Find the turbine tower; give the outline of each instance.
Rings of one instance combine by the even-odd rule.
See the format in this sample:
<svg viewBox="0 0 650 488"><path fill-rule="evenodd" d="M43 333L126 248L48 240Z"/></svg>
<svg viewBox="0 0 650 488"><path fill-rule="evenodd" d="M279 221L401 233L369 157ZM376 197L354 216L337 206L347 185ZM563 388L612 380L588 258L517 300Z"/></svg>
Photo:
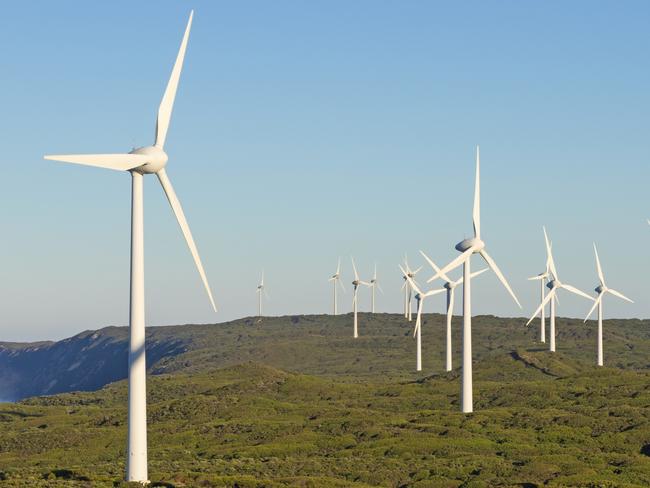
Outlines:
<svg viewBox="0 0 650 488"><path fill-rule="evenodd" d="M267 300L269 299L268 294L265 287L264 281L265 277L264 275L264 271L262 271L261 280L257 287L256 292L258 296L258 318L261 320L263 313L263 301L262 294Z"/></svg>
<svg viewBox="0 0 650 488"><path fill-rule="evenodd" d="M44 159L130 172L132 180L131 215L131 250L129 367L128 378L129 393L128 398L128 441L126 467L126 481L148 483L147 464L145 331L144 259L143 226L143 175L156 174L170 204L189 248L213 309L216 309L204 269L182 208L165 170L168 159L164 147L183 63L193 16L193 10L189 18L176 60L158 110L154 145L135 149L129 153L107 154L47 155Z"/></svg>
<svg viewBox="0 0 650 488"><path fill-rule="evenodd" d="M336 273L330 277L328 281L333 282L333 315L337 315L337 286L340 286L343 292L345 293L345 289L342 282L340 280L340 271L341 261L339 257Z"/></svg>
<svg viewBox="0 0 650 488"><path fill-rule="evenodd" d="M599 284L595 289L597 296L596 300L586 317L585 322L591 315L596 307L598 307L598 327L597 350L597 366L603 366L603 347L602 332L603 310L603 298L606 293L609 293L633 304L633 301L617 291L608 287L605 282L595 243L594 244L594 249L599 280Z"/></svg>
<svg viewBox="0 0 650 488"><path fill-rule="evenodd" d="M540 280L540 303L543 303L545 298L545 289L547 285L550 275L549 260L550 258L547 252L546 267L544 272L532 277L528 278L528 280ZM542 307L540 313L540 343L546 343L545 332L545 307ZM552 247L552 243L551 245L548 247Z"/></svg>
<svg viewBox="0 0 650 488"><path fill-rule="evenodd" d="M552 250L545 227L543 227L546 247L551 278L546 285L550 290L544 299L529 320L526 325L529 325L532 320L542 311L546 304L550 302L550 322L549 333L550 337L549 344L549 349L552 353L556 351L555 336L556 295L559 289L564 289L570 292L593 301L593 298L580 290L568 284L561 282L559 278L552 254Z"/></svg>
<svg viewBox="0 0 650 488"><path fill-rule="evenodd" d="M375 289L377 288L383 295L383 291L381 287L378 282L377 275L377 267L375 263L373 278L370 280L371 294L371 313L375 314Z"/></svg>
<svg viewBox="0 0 650 488"><path fill-rule="evenodd" d="M358 309L358 299L357 294L359 285L364 285L370 287L371 285L370 283L360 280L359 277L354 260L355 259L351 258L354 274L354 281L352 282L353 288L353 312L354 322L353 337L358 339L358 319L357 315Z"/></svg>
<svg viewBox="0 0 650 488"><path fill-rule="evenodd" d="M463 342L462 346L463 354L461 409L465 414L473 411L472 359L471 328L471 274L470 264L472 255L476 253L480 255L495 274L520 308L520 303L497 265L485 249L485 243L481 239L480 210L480 158L478 145L476 151L476 164L475 187L473 211L473 217L474 237L462 241L454 247L462 254L429 279L429 282L463 264Z"/></svg>
<svg viewBox="0 0 650 488"><path fill-rule="evenodd" d="M416 293L415 297L417 302L417 309L416 322L414 330L414 337L416 337L416 371L422 371L422 363L421 359L422 355L421 350L421 316L424 299L430 296L436 295L445 291L445 288L435 289L426 292L422 292L412 278L408 277L409 284ZM399 265L401 271L408 276L408 273Z"/></svg>
<svg viewBox="0 0 650 488"><path fill-rule="evenodd" d="M458 285L462 284L463 280L463 277L453 282L446 274L439 275L445 282L444 287L447 291L446 324L446 372L452 371L452 331L451 327L453 315L455 290ZM419 251L433 269L435 273L439 273L440 269L423 251ZM473 278L483 273L489 269L484 267L482 270L472 273L471 276Z"/></svg>

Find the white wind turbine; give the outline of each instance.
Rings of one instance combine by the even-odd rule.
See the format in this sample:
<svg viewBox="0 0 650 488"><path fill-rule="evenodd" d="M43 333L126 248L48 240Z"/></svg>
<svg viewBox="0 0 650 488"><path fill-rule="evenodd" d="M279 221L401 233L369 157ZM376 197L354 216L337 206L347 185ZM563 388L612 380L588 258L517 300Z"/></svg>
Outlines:
<svg viewBox="0 0 650 488"><path fill-rule="evenodd" d="M339 257L336 273L330 277L328 281L333 282L333 314L337 316L337 286L341 285L340 286L343 292L345 293L345 288L340 280L340 270L341 262Z"/></svg>
<svg viewBox="0 0 650 488"><path fill-rule="evenodd" d="M258 318L261 319L263 312L263 299L262 294L268 301L269 297L266 290L264 282L265 278L264 272L263 270L261 277L260 283L257 287L256 292L258 296Z"/></svg>
<svg viewBox="0 0 650 488"><path fill-rule="evenodd" d="M445 282L444 287L447 291L446 322L446 371L452 371L452 330L451 326L452 322L455 297L455 288L463 282L463 277L453 282L446 274L441 274L440 276ZM419 251L433 269L435 273L439 274L440 269L423 251ZM484 267L482 270L471 273L471 279L483 273L489 269Z"/></svg>
<svg viewBox="0 0 650 488"><path fill-rule="evenodd" d="M545 289L549 280L550 274L550 256L547 252L546 267L544 272L532 277L528 278L528 280L540 280L540 303L543 303L545 298ZM540 342L544 343L546 342L545 333L545 307L542 307L540 311ZM548 247L552 249L552 244Z"/></svg>
<svg viewBox="0 0 650 488"><path fill-rule="evenodd" d="M595 243L594 244L594 249L598 275L600 283L595 289L597 296L596 300L586 317L585 322L591 315L596 307L598 307L598 327L597 350L597 366L603 366L603 347L602 332L603 310L603 298L606 293L609 293L633 304L633 301L617 291L608 287L605 282Z"/></svg>
<svg viewBox="0 0 650 488"><path fill-rule="evenodd" d="M415 270L412 270L409 265L407 256L405 253L404 262L404 266L405 272L403 276L404 282L402 288L404 291L404 315L410 322L412 319L412 297L413 299L412 290L408 278L411 278L412 281L417 283L415 279L415 275L421 270L421 266Z"/></svg>
<svg viewBox="0 0 650 488"><path fill-rule="evenodd" d="M375 263L373 278L370 280L371 294L371 313L375 314L375 289L377 288L383 295L383 291L381 287L378 282L377 275L377 267Z"/></svg>
<svg viewBox="0 0 650 488"><path fill-rule="evenodd" d="M189 18L176 60L158 110L154 145L135 149L129 153L107 154L47 155L45 159L124 171L129 171L132 177L131 218L131 252L129 368L128 381L129 390L128 401L128 441L126 471L126 480L143 483L148 482L147 462L146 391L144 269L143 216L143 175L156 174L174 213L192 255L213 309L216 309L209 286L199 255L180 203L165 170L168 157L164 150L164 146L170 122L171 114L182 68L193 16L193 10Z"/></svg>
<svg viewBox="0 0 650 488"><path fill-rule="evenodd" d="M545 298L528 321L527 326L550 301L550 323L549 332L550 338L549 342L550 346L549 349L552 353L556 351L555 340L555 326L556 304L556 294L559 289L564 289L577 295L582 296L590 300L594 299L580 290L568 284L561 282L559 279L552 254L552 250L545 228L543 228L551 278L546 286L550 289Z"/></svg>
<svg viewBox="0 0 650 488"><path fill-rule="evenodd" d="M421 315L425 298L431 296L436 295L445 291L445 288L435 289L426 292L422 292L412 278L408 277L408 273L399 265L400 269L407 278L409 284L416 293L415 297L417 302L417 309L416 322L414 330L414 335L416 338L416 371L422 371L422 363L421 359L422 355L421 340Z"/></svg>
<svg viewBox="0 0 650 488"><path fill-rule="evenodd" d="M464 413L473 412L472 365L471 322L471 273L470 266L471 256L476 253L480 254L498 278L517 304L521 308L518 300L496 263L485 250L485 244L481 239L480 212L480 162L479 149L477 145L476 154L476 169L473 214L474 237L462 241L454 247L462 254L447 265L443 269L428 280L430 282L463 264L463 351L462 384L461 408Z"/></svg>
<svg viewBox="0 0 650 488"><path fill-rule="evenodd" d="M354 325L353 334L354 338L358 338L358 320L357 316L358 310L358 299L357 294L359 285L364 285L370 287L371 285L370 283L360 280L356 267L355 263L353 258L351 258L354 274L354 281L352 282L353 288L353 307Z"/></svg>

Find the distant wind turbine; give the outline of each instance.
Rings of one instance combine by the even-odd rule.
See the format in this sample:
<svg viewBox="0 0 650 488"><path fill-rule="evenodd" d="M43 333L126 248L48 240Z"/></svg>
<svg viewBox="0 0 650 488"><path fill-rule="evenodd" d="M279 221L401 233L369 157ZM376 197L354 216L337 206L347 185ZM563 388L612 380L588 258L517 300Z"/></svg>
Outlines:
<svg viewBox="0 0 650 488"><path fill-rule="evenodd" d="M556 293L560 289L564 289L570 292L593 301L593 298L580 290L570 285L560 281L554 261L551 247L545 227L543 228L551 277L551 279L546 286L550 289L545 298L525 325L529 325L532 320L539 314L546 304L550 302L550 326L549 330L550 340L550 345L549 349L552 353L556 351L555 338Z"/></svg>
<svg viewBox="0 0 650 488"><path fill-rule="evenodd" d="M266 290L264 280L265 282L265 275L263 270L262 272L261 279L259 284L257 287L256 292L258 296L258 316L261 320L263 313L263 299L262 294L268 301L269 297Z"/></svg>
<svg viewBox="0 0 650 488"><path fill-rule="evenodd" d="M126 481L148 483L147 455L145 334L144 258L143 225L143 175L156 174L174 213L189 248L213 309L216 308L198 252L180 203L165 170L168 159L164 147L188 41L193 15L193 10L190 15L172 72L158 110L154 145L135 149L128 153L100 154L48 155L44 159L130 172L132 177L131 218L131 246L130 315L129 319L130 335L129 341L128 400L128 440L126 470Z"/></svg>
<svg viewBox="0 0 650 488"><path fill-rule="evenodd" d="M345 288L340 278L340 271L341 261L339 257L336 273L329 278L329 281L333 282L333 315L337 315L337 286L340 286L343 292L345 293Z"/></svg>
<svg viewBox="0 0 650 488"><path fill-rule="evenodd" d="M585 322L591 315L596 307L598 307L598 326L597 349L597 366L603 366L603 345L602 332L603 310L603 298L606 293L609 293L633 304L633 301L617 291L608 287L605 282L595 243L594 244L594 249L599 280L599 284L595 289L597 296L593 305L586 317Z"/></svg>
<svg viewBox="0 0 650 488"><path fill-rule="evenodd" d="M473 217L474 237L464 240L457 244L455 249L463 253L428 280L430 282L463 264L463 343L462 392L461 404L462 412L469 413L473 411L472 361L471 326L471 278L470 261L473 254L478 253L485 260L489 267L495 274L520 308L520 303L497 265L485 249L485 243L481 239L480 210L480 158L478 145L476 151L476 167Z"/></svg>
<svg viewBox="0 0 650 488"><path fill-rule="evenodd" d="M453 282L446 274L441 274L440 276L445 282L444 287L447 291L446 324L446 371L452 371L452 327L451 329L453 315L455 290L458 285L462 284L463 280L463 277ZM422 251L419 251L433 269L435 273L439 273L440 269L433 260ZM483 273L489 269L484 267L482 270L471 273L471 277L473 278Z"/></svg>
<svg viewBox="0 0 650 488"><path fill-rule="evenodd" d="M549 280L550 274L550 256L547 252L546 267L544 272L532 277L528 278L528 280L540 280L540 303L543 303L545 299L545 289ZM540 311L540 340L543 344L546 342L545 333L545 307L542 307ZM548 247L552 248L551 243Z"/></svg>
<svg viewBox="0 0 650 488"><path fill-rule="evenodd" d="M375 314L375 291L376 287L383 295L383 291L379 283L377 277L377 267L375 263L373 278L370 280L371 294L372 292L371 299L371 313Z"/></svg>
<svg viewBox="0 0 650 488"><path fill-rule="evenodd" d="M421 316L424 300L427 297L439 294L445 291L445 288L435 289L426 292L422 292L412 278L408 277L409 285L416 291L417 310L416 321L414 332L414 336L416 337L416 371L422 371L422 363L421 359L422 355L421 340ZM407 276L409 274L399 265L401 271Z"/></svg>
<svg viewBox="0 0 650 488"><path fill-rule="evenodd" d="M404 291L404 314L408 321L412 321L412 301L413 297L412 290L407 278L411 278L412 281L417 283L415 279L415 275L421 270L421 266L415 270L411 269L408 263L408 258L405 253L404 261L404 265L405 273L403 277L404 281L402 288Z"/></svg>
<svg viewBox="0 0 650 488"><path fill-rule="evenodd" d="M354 274L354 281L352 282L353 288L353 309L354 325L353 334L354 338L358 338L358 320L357 316L358 310L358 298L357 294L359 285L364 285L370 287L371 285L370 283L360 280L356 267L355 263L353 258L351 258Z"/></svg>

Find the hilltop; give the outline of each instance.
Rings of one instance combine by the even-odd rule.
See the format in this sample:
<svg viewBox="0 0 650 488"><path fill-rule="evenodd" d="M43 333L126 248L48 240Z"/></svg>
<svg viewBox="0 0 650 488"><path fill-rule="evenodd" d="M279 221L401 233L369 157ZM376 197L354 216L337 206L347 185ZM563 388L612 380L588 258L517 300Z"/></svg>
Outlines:
<svg viewBox="0 0 650 488"><path fill-rule="evenodd" d="M179 372L203 372L251 361L290 371L322 376L333 376L355 381L361 378L388 380L414 378L415 342L412 337L413 322L409 323L399 314L360 314L360 338L352 340L351 315L321 315L270 317L260 321L249 318L218 324L148 327L146 333L148 370L152 374ZM127 327L108 327L95 331L88 331L58 342L20 343L0 343L0 399L17 400L31 396L76 391L91 391L127 377ZM535 342L539 327L534 324L526 328L524 319L508 319L491 316L473 317L474 360L479 360L489 355L503 355L517 349L542 350L546 347ZM650 321L632 320L606 320L604 329L605 365L628 369L648 369L650 365ZM595 361L595 322L557 318L558 352L586 362ZM423 374L444 370L444 315L423 314ZM460 317L455 317L454 329L455 367L460 353Z"/></svg>

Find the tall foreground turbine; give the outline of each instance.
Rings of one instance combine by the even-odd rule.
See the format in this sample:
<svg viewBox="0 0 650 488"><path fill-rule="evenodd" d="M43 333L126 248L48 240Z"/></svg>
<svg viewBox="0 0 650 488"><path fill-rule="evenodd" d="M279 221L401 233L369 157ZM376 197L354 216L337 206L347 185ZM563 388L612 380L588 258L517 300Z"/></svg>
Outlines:
<svg viewBox="0 0 650 488"><path fill-rule="evenodd" d="M421 359L422 355L421 349L421 315L425 298L431 296L444 292L445 288L437 289L433 289L426 292L422 292L412 278L408 277L409 284L416 293L415 297L417 302L417 309L416 322L414 330L414 335L416 338L416 371L422 371L422 363ZM406 275L408 276L408 274L400 265L400 270Z"/></svg>
<svg viewBox="0 0 650 488"><path fill-rule="evenodd" d="M473 411L472 370L471 318L471 276L470 261L473 254L478 253L485 260L489 267L495 274L520 308L520 303L500 270L495 262L485 250L485 244L481 239L480 210L480 156L478 145L476 151L476 164L475 187L473 211L473 217L474 237L462 241L454 247L462 254L428 280L430 282L463 264L463 341L462 392L461 403L462 412L469 413Z"/></svg>
<svg viewBox="0 0 650 488"><path fill-rule="evenodd" d="M329 281L333 282L333 315L337 315L337 286L341 285L340 286L343 292L345 293L345 288L340 280L340 270L341 262L339 257L336 273L329 278Z"/></svg>
<svg viewBox="0 0 650 488"><path fill-rule="evenodd" d="M356 267L355 263L353 258L351 258L354 274L354 281L352 282L353 288L353 317L354 321L353 336L354 338L358 338L358 320L357 316L358 310L358 289L359 285L364 285L370 287L371 285L370 283L360 280Z"/></svg>
<svg viewBox="0 0 650 488"><path fill-rule="evenodd" d="M544 272L532 277L528 278L528 280L540 280L540 303L543 303L545 298L545 289L549 280L550 275L550 271L549 264L550 256L547 252L546 267ZM540 311L540 342L544 343L546 342L545 335L545 307L542 307Z"/></svg>
<svg viewBox="0 0 650 488"><path fill-rule="evenodd" d="M175 63L158 111L154 145L135 149L129 153L108 154L54 155L45 156L46 159L130 172L132 177L131 222L131 271L129 360L128 439L126 471L126 480L144 483L148 481L147 464L146 391L144 269L143 220L143 175L156 174L175 215L193 258L213 309L217 309L194 241L181 206L165 170L168 157L164 150L164 146L184 58L193 17L193 10L190 15Z"/></svg>
<svg viewBox="0 0 650 488"><path fill-rule="evenodd" d="M596 300L586 317L585 322L593 312L597 305L598 308L598 325L597 348L597 366L603 366L603 348L602 331L603 309L603 298L606 293L609 293L633 304L633 301L617 291L606 286L595 243L594 244L594 249L599 280L599 284L595 289L597 296Z"/></svg>
<svg viewBox="0 0 650 488"><path fill-rule="evenodd" d="M379 284L377 276L377 267L375 263L373 278L370 280L371 294L371 313L375 314L375 302L376 288L383 294L383 290Z"/></svg>
<svg viewBox="0 0 650 488"><path fill-rule="evenodd" d="M560 289L564 289L577 295L582 296L590 300L594 299L580 290L570 285L560 281L554 261L552 253L552 249L545 228L543 228L548 259L551 276L551 280L548 282L547 286L550 290L542 302L528 321L526 325L529 325L532 320L543 310L546 304L550 302L550 322L549 333L550 337L549 344L549 349L552 353L556 351L555 338L556 293Z"/></svg>
<svg viewBox="0 0 650 488"><path fill-rule="evenodd" d="M452 330L451 328L453 315L455 288L463 282L463 277L453 282L445 273L439 276L445 280L444 288L447 292L446 323L446 371L448 372L452 370ZM433 269L435 273L439 273L440 269L433 260L422 251L419 251ZM489 269L484 267L482 270L471 273L471 279L483 273Z"/></svg>

